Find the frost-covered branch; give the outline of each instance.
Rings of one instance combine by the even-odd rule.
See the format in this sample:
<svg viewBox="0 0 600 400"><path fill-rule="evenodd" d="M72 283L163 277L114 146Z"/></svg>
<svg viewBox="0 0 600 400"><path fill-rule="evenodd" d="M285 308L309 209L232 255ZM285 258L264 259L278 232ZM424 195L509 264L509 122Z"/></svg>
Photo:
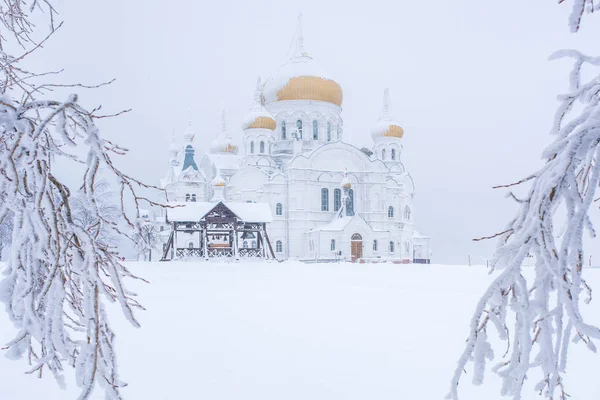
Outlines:
<svg viewBox="0 0 600 400"><path fill-rule="evenodd" d="M560 4L568 2L572 3L572 10L569 19L569 25L572 32L577 32L580 28L582 20L585 14L589 14L600 10L600 2L593 0L557 0Z"/></svg>
<svg viewBox="0 0 600 400"><path fill-rule="evenodd" d="M588 214L600 181L600 74L587 82L582 81L581 70L584 65L600 66L600 59L586 56L576 51L561 51L553 55L551 59L569 57L574 61L568 93L561 95L552 132L556 139L543 153L546 165L526 180L531 184L527 197L518 200L519 210L517 215L500 235L500 241L496 253L495 266L502 271L481 297L471 320L469 337L453 377L449 398L458 399L458 384L469 361L473 362L475 384L482 384L487 362L495 357L488 336L492 331L507 343L509 350L502 361L491 369L503 379L502 395L520 399L524 383L531 369L540 369L544 376L535 387L545 398L566 399L563 377L566 367L569 344L575 339L582 341L595 352L594 339L600 339L600 329L587 323L581 315L580 305L591 300L591 290L583 277L584 250L583 237L585 232L596 235ZM522 265L528 253L536 256L536 265L532 278L528 279ZM566 226L558 225L557 220L566 220ZM509 330L509 323L514 320L514 326Z"/></svg>
<svg viewBox="0 0 600 400"><path fill-rule="evenodd" d="M140 189L155 189L126 174L114 165L112 157L125 155L128 150L102 138L95 122L100 107L89 112L78 103L77 95L73 94L64 101L42 98L57 87L88 88L93 86L79 84L65 85L37 81L53 76L56 72L34 73L21 68L21 62L35 51L42 51L42 44L51 38L61 25L54 22L56 13L50 0L0 0L0 86L0 222L12 217L13 222L11 251L0 287L0 300L18 331L14 339L5 346L12 358L25 357L30 364L29 373L40 375L47 370L63 385L65 367L74 367L81 400L88 399L97 383L104 391L107 399L121 399L120 389L125 385L119 379L114 348L115 335L110 328L106 309L107 303L117 303L129 321L135 326L139 326L133 311L142 308L125 285L125 278L136 279L120 261L110 238L121 236L134 237L141 228L138 207L142 202L157 203L139 194ZM40 40L35 40L36 28L31 22L31 14L44 11L49 17L49 33ZM54 166L60 160L67 163L69 177L79 176L79 183L73 188L69 187ZM114 202L108 198L103 182L115 184L118 197ZM17 56L7 54L5 45L12 40L23 53ZM129 202L135 203L130 216L127 212Z"/></svg>

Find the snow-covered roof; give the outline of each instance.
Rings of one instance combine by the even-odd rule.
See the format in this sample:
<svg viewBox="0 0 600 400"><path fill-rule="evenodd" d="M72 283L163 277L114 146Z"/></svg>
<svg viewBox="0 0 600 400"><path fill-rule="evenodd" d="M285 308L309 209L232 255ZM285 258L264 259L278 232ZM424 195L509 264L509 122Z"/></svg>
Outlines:
<svg viewBox="0 0 600 400"><path fill-rule="evenodd" d="M230 153L228 154L207 154L209 159L217 170L237 170L241 168L243 159L235 154Z"/></svg>
<svg viewBox="0 0 600 400"><path fill-rule="evenodd" d="M167 217L169 221L179 222L194 221L199 221L219 203L203 202L172 202L167 205L174 207L167 210ZM223 202L223 204L233 212L237 217L246 222L271 222L273 219L269 204L264 203Z"/></svg>

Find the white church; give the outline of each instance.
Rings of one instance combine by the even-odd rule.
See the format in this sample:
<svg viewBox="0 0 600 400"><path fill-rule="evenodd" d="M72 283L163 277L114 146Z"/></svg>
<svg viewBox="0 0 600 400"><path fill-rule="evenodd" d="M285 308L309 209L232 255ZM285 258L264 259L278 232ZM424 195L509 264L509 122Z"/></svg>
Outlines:
<svg viewBox="0 0 600 400"><path fill-rule="evenodd" d="M178 207L166 210L162 217L163 259L218 256L257 256L314 261L350 260L358 262L430 263L430 238L417 233L414 218L415 185L402 161L404 131L391 117L389 92L385 89L382 111L372 130L373 149L359 148L345 142L342 114L343 90L305 51L300 27L294 56L262 83L258 80L253 106L239 130L228 130L224 116L221 131L216 135L207 154L196 154L195 134L190 124L184 134L183 146L177 145L175 139L171 148L168 172L160 184L165 190L169 204ZM223 214L208 216L208 212L218 205ZM243 148L236 145L243 132ZM235 219L234 224L224 218L225 214Z"/></svg>

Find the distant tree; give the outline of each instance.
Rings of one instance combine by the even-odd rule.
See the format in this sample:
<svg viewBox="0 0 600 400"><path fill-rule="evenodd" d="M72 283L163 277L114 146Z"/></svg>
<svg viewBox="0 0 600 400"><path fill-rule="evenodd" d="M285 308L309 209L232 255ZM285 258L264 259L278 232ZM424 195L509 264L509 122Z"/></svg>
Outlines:
<svg viewBox="0 0 600 400"><path fill-rule="evenodd" d="M144 261L152 261L152 251L157 249L160 242L159 230L157 226L150 222L143 223L139 232L136 236L136 244L138 251L138 261L140 258Z"/></svg>
<svg viewBox="0 0 600 400"><path fill-rule="evenodd" d="M2 256L4 251L10 244L12 240L13 228L13 220L12 213L9 213L5 218L0 225L0 261L2 260Z"/></svg>
<svg viewBox="0 0 600 400"><path fill-rule="evenodd" d="M487 361L494 360L494 353L487 336L493 331L508 344L505 356L492 370L503 379L502 395L521 399L523 386L531 369L538 369L544 376L534 387L544 398L565 400L568 396L563 379L567 364L568 349L571 342L583 342L594 352L593 339L600 339L600 329L585 322L580 310L581 304L591 301L591 289L583 278L584 260L583 236L586 231L595 238L595 232L588 214L591 205L595 200L600 178L600 74L588 80L581 79L581 67L600 67L600 58L588 57L574 50L556 52L550 59L571 58L574 63L570 76L570 86L568 92L560 96L552 130L555 140L542 152L546 163L541 169L516 183L497 187L507 188L528 183L530 187L526 196L521 198L510 191L509 196L517 202L519 208L516 216L503 231L486 239L496 237L500 239L493 265L500 273L481 297L471 320L468 339L455 371L448 398L458 399L457 386L468 362L472 360L474 367L473 383L482 384ZM600 2L594 3L590 0L573 0L573 11L570 21L571 31L578 32L583 14L599 9ZM534 255L536 261L532 279L523 274L523 262L530 253Z"/></svg>
<svg viewBox="0 0 600 400"><path fill-rule="evenodd" d="M80 400L89 399L97 383L104 390L106 399L121 399L120 389L125 385L119 379L115 351L115 335L110 327L106 309L106 302L117 302L128 320L135 326L139 326L133 311L142 308L123 284L125 278L135 278L120 261L105 239L107 234L123 235L138 231L137 217L128 216L125 209L127 202L133 200L136 210L140 201L148 200L136 194L140 186L149 188L114 166L111 156L126 154L126 150L101 137L95 120L108 116L99 114L100 106L90 111L79 105L77 95L71 94L63 101L47 98L48 94L59 87L87 87L81 84L63 85L45 81L55 75L55 71L31 72L22 64L34 52L42 51L44 45L62 25L56 23L57 16L53 0L5 0L0 3L0 161L0 225L11 215L14 220L11 250L4 276L0 282L0 298L17 330L16 337L6 345L9 357L24 358L30 363L29 372L41 376L44 369L50 372L62 385L65 366L74 366L77 385L81 388ZM116 183L118 196L118 211L109 216L102 208L103 193L98 191L101 169L103 178ZM55 166L59 160L68 165L70 178L80 175L77 200ZM32 19L35 13L49 17L47 35L41 38L39 28L46 25L38 18L34 26ZM78 209L86 215L85 221L73 213Z"/></svg>

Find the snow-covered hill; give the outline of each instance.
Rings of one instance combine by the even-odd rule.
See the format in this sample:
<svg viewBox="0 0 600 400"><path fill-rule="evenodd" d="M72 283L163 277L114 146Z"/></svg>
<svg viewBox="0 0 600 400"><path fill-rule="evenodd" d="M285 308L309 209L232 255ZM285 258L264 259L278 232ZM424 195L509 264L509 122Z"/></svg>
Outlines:
<svg viewBox="0 0 600 400"><path fill-rule="evenodd" d="M442 399L447 392L454 366L467 334L468 320L478 298L490 278L485 267L401 265L305 264L288 262L284 263L246 264L144 263L130 265L133 271L152 283L131 282L148 311L139 313L142 329L130 328L116 307L112 312L118 339L119 361L122 378L130 385L123 392L128 400L208 399L214 400L333 400ZM0 356L0 400L70 400L76 398L77 390L72 384L63 392L48 375L42 380L22 374L27 367L24 361L14 362ZM580 345L572 347L567 386L574 400L600 398L600 389L596 373L600 367L600 355L593 354ZM467 379L461 385L463 399L499 399L499 380L488 374L483 387L473 387ZM4 313L0 313L0 343L6 343L14 332ZM600 323L600 301L596 300L585 310L590 322ZM592 287L600 288L600 270L592 269L585 273ZM530 387L526 391L525 400L541 399ZM496 347L497 356L501 356L505 348ZM94 398L103 398L98 391Z"/></svg>

